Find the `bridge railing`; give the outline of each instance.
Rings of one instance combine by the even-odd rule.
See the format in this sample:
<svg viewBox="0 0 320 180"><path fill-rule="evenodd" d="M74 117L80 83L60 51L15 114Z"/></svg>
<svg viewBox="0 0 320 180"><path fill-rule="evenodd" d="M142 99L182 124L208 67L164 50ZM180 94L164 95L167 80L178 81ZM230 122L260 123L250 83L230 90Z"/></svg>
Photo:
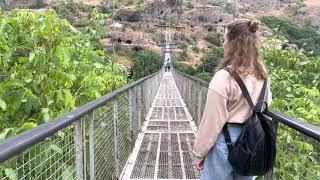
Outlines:
<svg viewBox="0 0 320 180"><path fill-rule="evenodd" d="M320 175L320 129L319 127L302 121L296 118L285 115L275 110L271 109L265 113L274 121L277 131L277 161L275 165L275 168L264 177L266 179L290 179L309 179L319 179ZM191 76L182 73L176 70L173 70L173 76L180 92L188 108L191 115L195 121L197 126L199 125L206 102L207 92L209 83Z"/></svg>
<svg viewBox="0 0 320 180"><path fill-rule="evenodd" d="M140 130L146 115L154 99L162 78L163 70L159 72L141 79L78 108L71 112L23 133L0 142L0 179L24 179L28 180L39 179L76 179L80 180L85 179L117 179L120 175L129 155L133 149L135 141Z"/></svg>

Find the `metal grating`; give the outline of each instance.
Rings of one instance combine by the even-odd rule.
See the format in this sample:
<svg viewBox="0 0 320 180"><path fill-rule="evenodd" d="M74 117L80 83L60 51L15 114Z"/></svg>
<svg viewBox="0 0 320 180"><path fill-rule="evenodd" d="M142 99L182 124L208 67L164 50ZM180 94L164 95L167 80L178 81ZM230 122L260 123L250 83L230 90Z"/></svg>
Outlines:
<svg viewBox="0 0 320 180"><path fill-rule="evenodd" d="M191 127L190 120L187 115L186 108L173 79L171 73L165 73L164 75L150 113L149 111L150 117L145 125L143 137L138 150L133 166L129 175L130 179L198 179L199 177L199 173L193 165L191 157L191 152L195 137ZM125 179L129 179L129 178L122 178Z"/></svg>
<svg viewBox="0 0 320 180"><path fill-rule="evenodd" d="M192 130L189 122L170 122L170 127L171 131L190 131Z"/></svg>
<svg viewBox="0 0 320 180"><path fill-rule="evenodd" d="M149 131L168 131L168 122L154 121L150 121L148 126L147 129Z"/></svg>
<svg viewBox="0 0 320 180"><path fill-rule="evenodd" d="M161 107L154 107L153 111L151 115L150 119L162 119L162 116L163 112L162 114L163 108Z"/></svg>
<svg viewBox="0 0 320 180"><path fill-rule="evenodd" d="M177 115L177 120L188 120L187 117L187 116L183 107L175 107L176 117Z"/></svg>

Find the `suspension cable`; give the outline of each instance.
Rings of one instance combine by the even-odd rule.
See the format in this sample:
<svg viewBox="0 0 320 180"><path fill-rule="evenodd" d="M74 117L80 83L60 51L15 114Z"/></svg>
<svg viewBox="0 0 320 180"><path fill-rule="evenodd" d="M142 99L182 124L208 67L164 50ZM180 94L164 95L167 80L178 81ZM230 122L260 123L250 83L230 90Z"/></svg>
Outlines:
<svg viewBox="0 0 320 180"><path fill-rule="evenodd" d="M114 67L114 59L116 54L115 51L114 37L111 39L112 45L112 49L113 55L111 57L111 61L112 65L111 63L112 75L112 91L116 90L115 89L115 82L114 78L115 80ZM114 12L116 1L117 0L113 0L112 11L112 36L114 36L115 36L114 31Z"/></svg>

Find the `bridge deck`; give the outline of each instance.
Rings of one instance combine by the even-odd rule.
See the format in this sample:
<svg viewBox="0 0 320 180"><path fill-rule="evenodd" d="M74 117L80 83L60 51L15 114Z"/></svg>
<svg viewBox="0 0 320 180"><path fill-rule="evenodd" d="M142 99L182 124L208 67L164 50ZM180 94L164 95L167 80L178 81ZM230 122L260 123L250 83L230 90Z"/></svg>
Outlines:
<svg viewBox="0 0 320 180"><path fill-rule="evenodd" d="M128 160L121 177L122 180L133 179L199 179L199 173L194 166L191 157L191 150L194 143L196 128L174 81L171 72L165 72L161 84L156 96L137 141L134 149Z"/></svg>

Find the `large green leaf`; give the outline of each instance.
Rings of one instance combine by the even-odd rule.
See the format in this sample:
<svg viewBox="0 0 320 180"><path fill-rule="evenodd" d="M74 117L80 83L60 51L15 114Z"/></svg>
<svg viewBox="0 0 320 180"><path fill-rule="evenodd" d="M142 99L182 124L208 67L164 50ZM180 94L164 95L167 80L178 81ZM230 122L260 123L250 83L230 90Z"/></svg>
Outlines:
<svg viewBox="0 0 320 180"><path fill-rule="evenodd" d="M7 128L3 130L0 134L0 140L3 140L11 136L15 135L15 131L14 128Z"/></svg>
<svg viewBox="0 0 320 180"><path fill-rule="evenodd" d="M17 130L17 134L21 133L28 130L36 127L37 125L37 124L30 122L29 123L25 123Z"/></svg>
<svg viewBox="0 0 320 180"><path fill-rule="evenodd" d="M0 107L4 112L6 110L7 106L6 102L0 98Z"/></svg>
<svg viewBox="0 0 320 180"><path fill-rule="evenodd" d="M11 180L18 180L18 178L17 174L14 170L10 168L8 168L4 169L4 170L6 177L10 178L8 179Z"/></svg>
<svg viewBox="0 0 320 180"><path fill-rule="evenodd" d="M67 167L63 168L65 169L62 174L62 180L69 180L74 178L74 173L72 172L76 171L73 169L76 167L72 166Z"/></svg>

